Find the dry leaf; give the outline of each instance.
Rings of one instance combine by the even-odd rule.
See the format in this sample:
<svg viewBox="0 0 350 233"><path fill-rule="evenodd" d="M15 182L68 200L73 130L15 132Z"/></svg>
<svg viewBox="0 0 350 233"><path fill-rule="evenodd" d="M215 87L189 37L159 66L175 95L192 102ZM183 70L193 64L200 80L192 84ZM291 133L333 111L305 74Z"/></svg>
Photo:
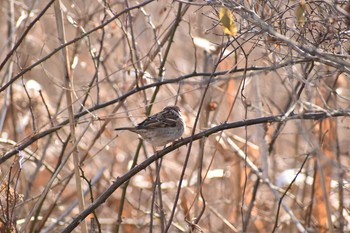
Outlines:
<svg viewBox="0 0 350 233"><path fill-rule="evenodd" d="M296 17L298 25L301 26L303 26L305 22L305 17L306 7L305 0L300 0L299 4L296 9L295 12Z"/></svg>
<svg viewBox="0 0 350 233"><path fill-rule="evenodd" d="M233 14L227 8L223 7L221 7L219 13L219 17L223 30L224 33L229 35L236 36L237 32L237 28L234 21Z"/></svg>

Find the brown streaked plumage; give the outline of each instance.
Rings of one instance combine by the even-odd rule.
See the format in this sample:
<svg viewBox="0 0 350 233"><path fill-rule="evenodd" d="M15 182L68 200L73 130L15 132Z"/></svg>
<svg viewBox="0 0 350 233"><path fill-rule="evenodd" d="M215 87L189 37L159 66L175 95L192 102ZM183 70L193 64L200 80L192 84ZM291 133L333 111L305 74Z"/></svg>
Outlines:
<svg viewBox="0 0 350 233"><path fill-rule="evenodd" d="M185 123L182 117L181 112L178 106L167 106L161 111L155 114L150 116L136 126L134 127L124 127L114 129L116 130L128 130L135 133L139 134L143 139L147 141L154 146L163 146L169 143L174 141L178 138L182 136L185 128Z"/></svg>

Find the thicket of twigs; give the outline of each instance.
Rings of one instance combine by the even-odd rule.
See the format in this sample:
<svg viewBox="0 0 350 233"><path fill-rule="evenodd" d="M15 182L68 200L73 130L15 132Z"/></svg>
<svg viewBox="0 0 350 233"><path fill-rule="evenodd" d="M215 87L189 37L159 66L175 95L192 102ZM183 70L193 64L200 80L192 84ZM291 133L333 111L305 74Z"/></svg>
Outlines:
<svg viewBox="0 0 350 233"><path fill-rule="evenodd" d="M350 230L349 155L349 133L350 15L350 4L346 1L153 1L32 0L28 1L1 1L0 29L2 36L0 43L0 149L0 232L280 232L345 232ZM150 145L129 132L115 132L113 128L134 125L168 105L180 106L187 125L183 138L155 153Z"/></svg>

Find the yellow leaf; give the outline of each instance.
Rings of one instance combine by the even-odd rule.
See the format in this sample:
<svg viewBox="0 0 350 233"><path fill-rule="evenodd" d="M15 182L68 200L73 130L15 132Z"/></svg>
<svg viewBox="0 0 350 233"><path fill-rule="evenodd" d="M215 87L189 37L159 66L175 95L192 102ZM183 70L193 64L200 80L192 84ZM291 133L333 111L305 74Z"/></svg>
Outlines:
<svg viewBox="0 0 350 233"><path fill-rule="evenodd" d="M225 7L221 7L219 13L219 17L223 30L224 33L229 35L236 36L237 32L237 28L236 26L233 18L233 14L226 8Z"/></svg>
<svg viewBox="0 0 350 233"><path fill-rule="evenodd" d="M305 22L305 18L306 6L305 0L300 0L299 4L296 9L295 12L296 17L298 25L301 26L303 26Z"/></svg>

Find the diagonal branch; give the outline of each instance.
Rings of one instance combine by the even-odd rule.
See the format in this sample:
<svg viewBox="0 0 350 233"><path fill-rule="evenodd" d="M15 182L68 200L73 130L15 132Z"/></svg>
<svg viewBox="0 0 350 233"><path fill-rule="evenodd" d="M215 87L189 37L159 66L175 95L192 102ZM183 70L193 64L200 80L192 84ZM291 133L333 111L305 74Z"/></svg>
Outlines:
<svg viewBox="0 0 350 233"><path fill-rule="evenodd" d="M63 233L70 232L83 220L91 213L102 204L107 200L107 198L113 194L113 192L139 172L147 168L151 163L182 146L187 144L191 142L221 131L230 129L259 124L293 120L299 119L310 120L318 120L331 117L346 116L350 116L350 111L335 111L331 113L321 112L314 112L299 114L292 114L288 117L285 117L283 114L275 116L264 117L241 121L229 123L224 123L194 135L192 137L188 137L176 142L172 145L167 147L162 150L151 156L135 167L130 170L122 176L118 177L110 187L104 192L89 206L83 211L62 231Z"/></svg>

